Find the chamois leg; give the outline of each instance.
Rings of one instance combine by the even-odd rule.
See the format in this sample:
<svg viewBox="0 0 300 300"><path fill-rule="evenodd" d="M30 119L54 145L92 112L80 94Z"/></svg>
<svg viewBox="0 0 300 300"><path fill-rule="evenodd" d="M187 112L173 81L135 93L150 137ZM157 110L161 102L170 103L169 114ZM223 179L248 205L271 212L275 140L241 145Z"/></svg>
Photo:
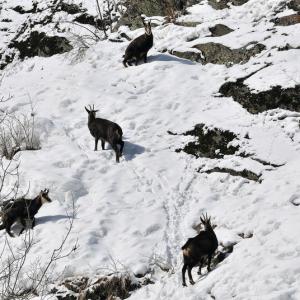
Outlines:
<svg viewBox="0 0 300 300"><path fill-rule="evenodd" d="M124 59L123 62L124 67L127 68L128 67L127 64L127 60Z"/></svg>
<svg viewBox="0 0 300 300"><path fill-rule="evenodd" d="M120 145L120 154L122 157L124 145L125 144L124 141L121 140L119 143Z"/></svg>
<svg viewBox="0 0 300 300"><path fill-rule="evenodd" d="M21 235L24 231L26 227L26 223L25 219L20 219L20 222L23 227L20 232L19 235Z"/></svg>
<svg viewBox="0 0 300 300"><path fill-rule="evenodd" d="M189 264L188 269L188 274L189 280L192 285L196 283L193 281L193 280L191 272L192 268Z"/></svg>
<svg viewBox="0 0 300 300"><path fill-rule="evenodd" d="M113 144L112 147L116 154L116 162L118 162L119 164L120 151L117 145L115 144Z"/></svg>
<svg viewBox="0 0 300 300"><path fill-rule="evenodd" d="M14 221L12 220L7 220L4 225L7 233L12 237L14 237L14 235L11 231L11 226L13 225Z"/></svg>
<svg viewBox="0 0 300 300"><path fill-rule="evenodd" d="M144 59L144 63L147 63L147 54L148 53L144 54L144 58L142 59Z"/></svg>
<svg viewBox="0 0 300 300"><path fill-rule="evenodd" d="M95 146L94 151L97 151L98 142L98 138L95 138Z"/></svg>
<svg viewBox="0 0 300 300"><path fill-rule="evenodd" d="M202 257L199 264L199 268L197 274L201 275L201 270L204 259Z"/></svg>
<svg viewBox="0 0 300 300"><path fill-rule="evenodd" d="M105 150L105 140L101 138L101 144L102 150Z"/></svg>
<svg viewBox="0 0 300 300"><path fill-rule="evenodd" d="M186 263L185 265L184 263L182 270L182 282L183 286L187 286L186 283L185 279L185 275L187 267Z"/></svg>
<svg viewBox="0 0 300 300"><path fill-rule="evenodd" d="M210 266L212 257L212 255L209 255L208 258L208 262L207 271L210 272L211 270Z"/></svg>

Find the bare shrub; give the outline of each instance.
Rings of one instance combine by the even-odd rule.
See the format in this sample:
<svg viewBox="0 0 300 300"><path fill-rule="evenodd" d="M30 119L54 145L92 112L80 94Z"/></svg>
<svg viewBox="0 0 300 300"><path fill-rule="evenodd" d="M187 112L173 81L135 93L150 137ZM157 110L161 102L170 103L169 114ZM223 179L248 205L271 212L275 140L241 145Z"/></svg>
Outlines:
<svg viewBox="0 0 300 300"><path fill-rule="evenodd" d="M17 115L15 114L7 114L0 125L0 156L4 157L11 160L17 152L24 150L36 150L40 149L40 140L38 135L36 132L35 113L31 111L30 115L22 114Z"/></svg>

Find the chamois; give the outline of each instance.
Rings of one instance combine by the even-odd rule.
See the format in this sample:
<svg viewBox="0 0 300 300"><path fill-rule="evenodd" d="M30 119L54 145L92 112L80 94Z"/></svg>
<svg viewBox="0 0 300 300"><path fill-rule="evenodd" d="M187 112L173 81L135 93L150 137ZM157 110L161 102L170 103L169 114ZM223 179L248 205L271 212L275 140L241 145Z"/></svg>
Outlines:
<svg viewBox="0 0 300 300"><path fill-rule="evenodd" d="M0 230L5 229L8 234L13 238L14 236L11 231L11 227L16 221L20 221L20 222L23 227L20 233L21 234L26 227L26 219L30 219L32 223L31 229L35 226L35 216L43 204L53 201L48 197L49 189L45 189L40 192L38 196L33 199L20 198L13 201L7 201L5 202L1 212L2 219L2 223L0 226Z"/></svg>
<svg viewBox="0 0 300 300"><path fill-rule="evenodd" d="M188 269L188 274L190 283L192 284L196 283L193 280L191 272L192 268L199 264L199 269L198 274L201 274L201 270L202 264L205 258L208 257L208 265L207 270L210 271L210 265L213 253L214 253L218 246L218 241L210 222L210 217L209 219L206 213L206 216L200 217L200 219L206 230L200 232L197 236L188 239L188 240L185 244L181 249L183 250L183 254L184 264L182 270L182 276L183 286L186 286L185 275L186 270Z"/></svg>
<svg viewBox="0 0 300 300"><path fill-rule="evenodd" d="M151 28L151 21L145 23L144 18L142 18L143 23L145 28L145 33L142 35L133 40L128 46L125 52L123 63L123 64L126 68L128 63L129 67L133 61L135 61L135 65L137 65L139 60L143 59L145 64L147 61L147 55L148 51L152 48L153 44L153 36Z"/></svg>
<svg viewBox="0 0 300 300"><path fill-rule="evenodd" d="M97 151L98 141L100 138L101 142L102 150L106 149L105 148L105 142L109 143L116 154L116 162L119 162L119 158L122 154L124 146L124 142L122 141L122 137L123 133L121 127L117 124L106 119L96 118L96 112L99 110L96 110L90 106L89 109L84 107L88 114L88 127L91 134L95 139L95 146L94 151ZM121 145L119 150L118 145Z"/></svg>

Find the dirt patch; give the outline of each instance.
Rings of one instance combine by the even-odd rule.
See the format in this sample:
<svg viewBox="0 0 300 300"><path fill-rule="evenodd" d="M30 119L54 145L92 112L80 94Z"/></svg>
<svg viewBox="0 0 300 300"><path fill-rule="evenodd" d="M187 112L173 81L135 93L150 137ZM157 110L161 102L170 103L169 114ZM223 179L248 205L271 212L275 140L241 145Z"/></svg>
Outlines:
<svg viewBox="0 0 300 300"><path fill-rule="evenodd" d="M174 150L177 152L181 152L182 151L186 153L194 156L197 158L201 157L212 158L222 158L226 155L233 155L239 148L239 146L233 146L228 144L238 137L235 134L227 130L221 130L217 128L208 128L203 124L199 124L194 127L194 129L186 132L182 135L188 135L195 136L196 140L192 142L190 142L182 148Z"/></svg>

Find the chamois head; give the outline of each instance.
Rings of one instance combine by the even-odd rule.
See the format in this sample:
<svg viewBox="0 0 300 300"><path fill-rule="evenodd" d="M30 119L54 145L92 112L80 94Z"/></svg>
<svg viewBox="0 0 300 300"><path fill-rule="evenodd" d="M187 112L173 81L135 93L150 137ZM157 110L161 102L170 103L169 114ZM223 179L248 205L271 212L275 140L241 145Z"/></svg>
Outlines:
<svg viewBox="0 0 300 300"><path fill-rule="evenodd" d="M49 189L43 189L45 190L41 190L39 194L39 198L40 198L42 204L49 203L47 202L52 202L52 200L50 199L48 195L49 191Z"/></svg>
<svg viewBox="0 0 300 300"><path fill-rule="evenodd" d="M147 22L146 23L144 17L142 17L142 21L144 26L146 35L152 35L151 22L151 20Z"/></svg>
<svg viewBox="0 0 300 300"><path fill-rule="evenodd" d="M85 109L89 115L90 118L95 119L96 117L96 112L97 112L99 111L94 109L94 104L92 108L90 104L89 106L89 110L86 106Z"/></svg>
<svg viewBox="0 0 300 300"><path fill-rule="evenodd" d="M206 231L210 229L212 229L210 219L211 221L211 217L208 217L207 212L204 216L204 213L200 218L201 221L204 226L205 230Z"/></svg>

